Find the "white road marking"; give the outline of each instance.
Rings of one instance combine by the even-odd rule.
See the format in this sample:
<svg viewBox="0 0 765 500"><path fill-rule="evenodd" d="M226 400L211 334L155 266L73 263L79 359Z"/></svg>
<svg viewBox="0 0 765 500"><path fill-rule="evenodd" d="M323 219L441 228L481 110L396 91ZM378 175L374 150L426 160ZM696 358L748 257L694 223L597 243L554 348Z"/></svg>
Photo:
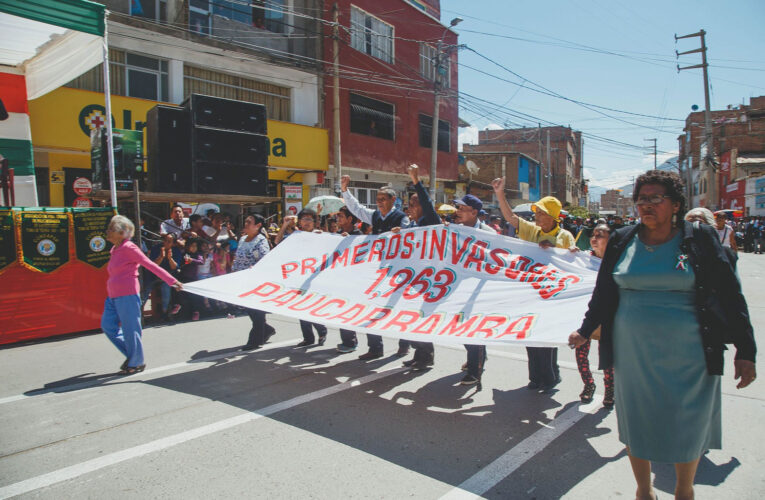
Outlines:
<svg viewBox="0 0 765 500"><path fill-rule="evenodd" d="M593 403L585 406L575 405L509 450L504 454L440 498L443 500L462 500L479 498L540 452L554 440L565 432L587 414L596 409Z"/></svg>
<svg viewBox="0 0 765 500"><path fill-rule="evenodd" d="M190 371L206 368L209 363L220 359L229 358L236 360L249 354L232 349L228 352L198 359L152 368L131 376L129 380L150 379L155 375L172 370L183 369ZM95 386L109 385L109 382L125 380L125 376L113 375L85 382L48 388L17 395L0 398L0 405L50 394L62 394ZM298 338L275 343L270 343L258 350L249 352L258 353L290 345L296 342Z"/></svg>
<svg viewBox="0 0 765 500"><path fill-rule="evenodd" d="M406 370L406 368L396 368L372 374L306 394L257 410L156 440L124 450L106 455L25 480L0 488L0 499L16 496L81 476L88 473L180 444L237 426L328 396L375 381Z"/></svg>

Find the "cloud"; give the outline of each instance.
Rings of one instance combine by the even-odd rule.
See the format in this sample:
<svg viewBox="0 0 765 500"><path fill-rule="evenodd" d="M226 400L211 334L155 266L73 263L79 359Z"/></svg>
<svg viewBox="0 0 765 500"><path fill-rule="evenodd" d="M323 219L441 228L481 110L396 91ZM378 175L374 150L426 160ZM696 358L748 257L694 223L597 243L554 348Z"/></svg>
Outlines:
<svg viewBox="0 0 765 500"><path fill-rule="evenodd" d="M474 126L459 128L460 131L458 135L458 151L463 151L463 144L469 144L473 145L478 144L479 127ZM504 127L494 123L491 123L482 130L502 130Z"/></svg>

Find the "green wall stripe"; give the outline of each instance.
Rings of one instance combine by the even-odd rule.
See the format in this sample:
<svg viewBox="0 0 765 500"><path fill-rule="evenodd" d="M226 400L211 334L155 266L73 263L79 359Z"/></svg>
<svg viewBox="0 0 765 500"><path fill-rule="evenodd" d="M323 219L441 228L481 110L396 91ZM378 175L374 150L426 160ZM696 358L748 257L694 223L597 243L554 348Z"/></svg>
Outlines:
<svg viewBox="0 0 765 500"><path fill-rule="evenodd" d="M33 149L31 141L8 139L4 139L0 138L0 155L9 160L9 167L14 169L14 176L23 176L34 175Z"/></svg>

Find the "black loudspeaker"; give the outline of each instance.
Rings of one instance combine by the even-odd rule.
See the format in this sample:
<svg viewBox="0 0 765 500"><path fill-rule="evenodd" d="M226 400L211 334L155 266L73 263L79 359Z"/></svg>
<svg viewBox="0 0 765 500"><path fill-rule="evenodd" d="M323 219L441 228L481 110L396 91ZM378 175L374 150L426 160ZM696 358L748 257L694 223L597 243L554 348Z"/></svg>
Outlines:
<svg viewBox="0 0 765 500"><path fill-rule="evenodd" d="M204 194L224 194L259 196L266 196L268 192L268 169L264 166L253 167L249 166L236 166L228 164L215 164L196 165L196 172L197 192Z"/></svg>
<svg viewBox="0 0 765 500"><path fill-rule="evenodd" d="M193 94L183 102L183 106L190 111L193 126L199 126L265 135L267 134L267 113L264 105L197 94Z"/></svg>
<svg viewBox="0 0 765 500"><path fill-rule="evenodd" d="M148 187L150 191L163 192L192 193L193 176L191 156L191 129L188 114L183 108L168 106L158 105L147 112L146 136L148 159Z"/></svg>
<svg viewBox="0 0 765 500"><path fill-rule="evenodd" d="M213 164L224 164L244 166L257 166L264 167L268 164L269 144L268 137L264 135L246 133L202 127L193 127L192 134L192 151L194 163L198 165Z"/></svg>

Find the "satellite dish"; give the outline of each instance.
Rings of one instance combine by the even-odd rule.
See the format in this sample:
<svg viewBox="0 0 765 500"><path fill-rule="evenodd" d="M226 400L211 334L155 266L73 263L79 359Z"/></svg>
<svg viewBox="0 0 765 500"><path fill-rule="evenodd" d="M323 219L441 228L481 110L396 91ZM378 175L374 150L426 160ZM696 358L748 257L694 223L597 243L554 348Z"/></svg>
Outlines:
<svg viewBox="0 0 765 500"><path fill-rule="evenodd" d="M469 159L466 163L466 167L469 172L474 175L478 173L479 172L479 168L476 163Z"/></svg>
<svg viewBox="0 0 765 500"><path fill-rule="evenodd" d="M699 106L694 104L694 105L691 106L691 109L694 111L698 111L699 107Z"/></svg>

